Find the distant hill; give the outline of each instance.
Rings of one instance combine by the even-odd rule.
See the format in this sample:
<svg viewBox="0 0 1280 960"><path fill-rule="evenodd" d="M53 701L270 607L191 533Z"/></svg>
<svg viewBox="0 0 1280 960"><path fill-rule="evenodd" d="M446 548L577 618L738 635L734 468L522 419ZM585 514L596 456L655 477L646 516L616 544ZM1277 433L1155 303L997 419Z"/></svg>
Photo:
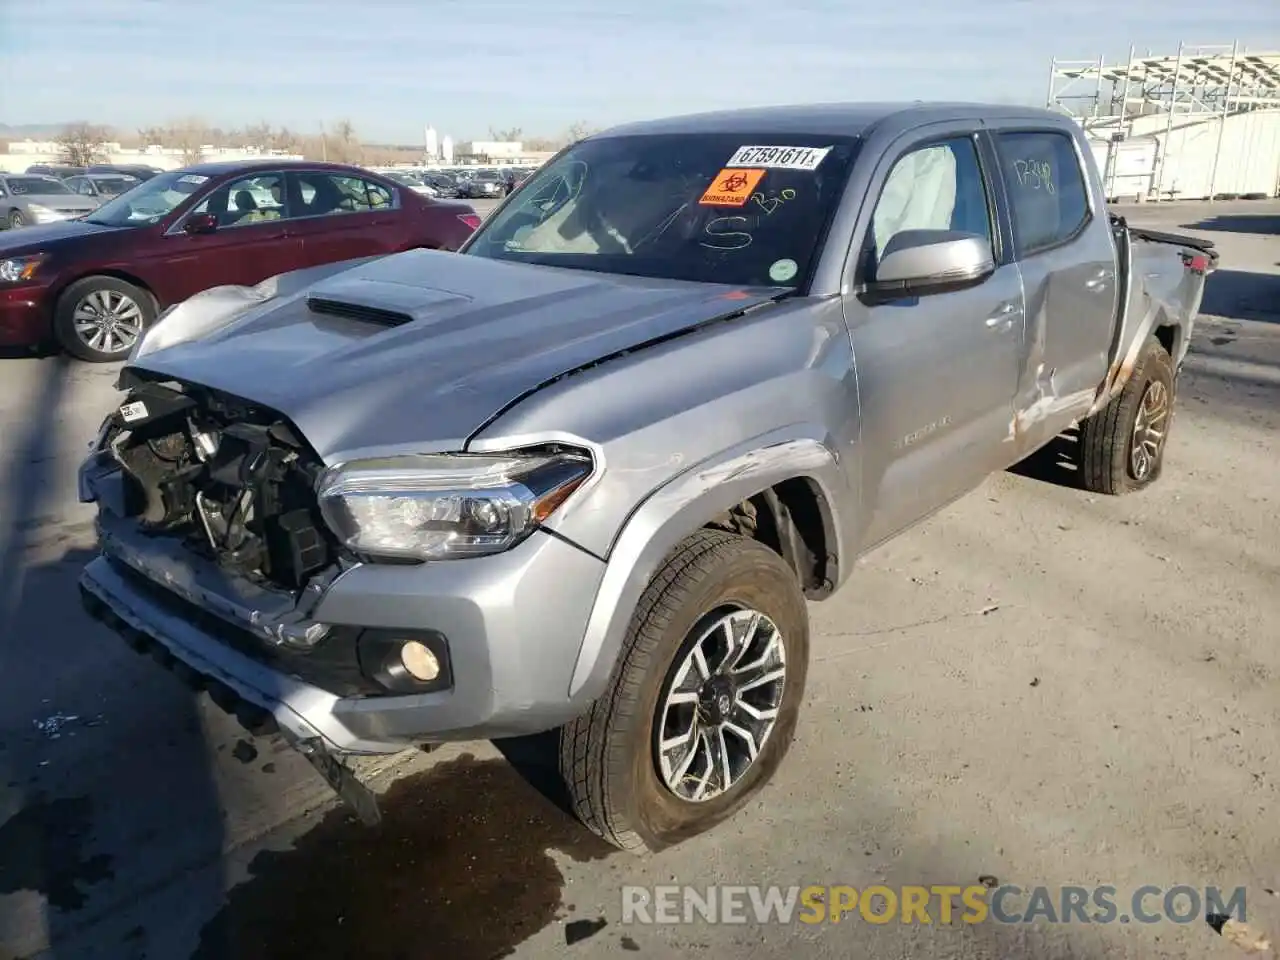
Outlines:
<svg viewBox="0 0 1280 960"><path fill-rule="evenodd" d="M65 123L57 124L34 124L12 125L0 123L0 139L9 140L21 140L25 139L44 140L57 136L70 124Z"/></svg>

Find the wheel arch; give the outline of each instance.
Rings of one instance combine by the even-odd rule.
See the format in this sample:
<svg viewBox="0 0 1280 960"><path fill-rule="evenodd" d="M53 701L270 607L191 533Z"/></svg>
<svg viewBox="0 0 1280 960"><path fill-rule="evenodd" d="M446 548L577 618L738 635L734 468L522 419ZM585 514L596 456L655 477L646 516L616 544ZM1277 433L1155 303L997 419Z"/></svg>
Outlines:
<svg viewBox="0 0 1280 960"><path fill-rule="evenodd" d="M116 268L106 268L83 271L62 281L50 291L50 307L51 313L67 290L73 285L84 280L96 277L107 277L125 282L137 287L150 297L154 311L158 314L164 306L150 285L134 273Z"/></svg>
<svg viewBox="0 0 1280 960"><path fill-rule="evenodd" d="M570 699L587 702L602 692L622 644L634 609L650 580L667 556L686 538L702 528L713 527L743 533L776 549L793 567L810 597L823 597L841 582L837 564L843 555L844 523L836 512L843 477L836 456L816 429L806 435L774 436L751 442L688 470L651 494L629 517L611 549L573 670L569 692ZM805 571L802 558L815 552L821 557L821 570ZM754 514L757 523L750 533L742 519L744 513Z"/></svg>

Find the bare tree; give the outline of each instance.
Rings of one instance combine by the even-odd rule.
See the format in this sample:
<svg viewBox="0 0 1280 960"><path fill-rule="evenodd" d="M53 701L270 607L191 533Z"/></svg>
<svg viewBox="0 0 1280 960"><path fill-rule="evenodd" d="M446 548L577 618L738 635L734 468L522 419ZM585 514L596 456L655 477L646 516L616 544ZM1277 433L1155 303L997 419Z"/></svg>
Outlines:
<svg viewBox="0 0 1280 960"><path fill-rule="evenodd" d="M108 129L81 121L69 125L55 138L58 148L58 156L61 161L72 166L84 166L107 159L104 145L110 135Z"/></svg>
<svg viewBox="0 0 1280 960"><path fill-rule="evenodd" d="M341 163L360 163L363 158L363 149L352 123L345 118L336 122L326 139L325 148L329 159Z"/></svg>
<svg viewBox="0 0 1280 960"><path fill-rule="evenodd" d="M203 147L212 142L213 132L205 122L195 117L189 117L174 122L167 129L167 141L165 145L181 150L183 165L192 165L200 162L203 158Z"/></svg>
<svg viewBox="0 0 1280 960"><path fill-rule="evenodd" d="M522 128L495 129L492 125L489 129L490 137L492 141L501 142L518 142L522 140L523 134Z"/></svg>
<svg viewBox="0 0 1280 960"><path fill-rule="evenodd" d="M573 143L585 138L595 132L595 128L590 124L584 121L579 121L570 125L565 134L565 140L569 143Z"/></svg>

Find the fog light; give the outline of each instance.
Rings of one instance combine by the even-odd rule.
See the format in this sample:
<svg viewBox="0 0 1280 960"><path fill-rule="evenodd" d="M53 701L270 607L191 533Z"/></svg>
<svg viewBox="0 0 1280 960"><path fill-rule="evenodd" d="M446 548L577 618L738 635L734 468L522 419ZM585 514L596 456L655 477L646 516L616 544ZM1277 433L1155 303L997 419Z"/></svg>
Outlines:
<svg viewBox="0 0 1280 960"><path fill-rule="evenodd" d="M405 670L416 679L423 682L428 682L437 678L440 673L440 663L436 655L423 643L416 641L408 641L400 648L400 658Z"/></svg>

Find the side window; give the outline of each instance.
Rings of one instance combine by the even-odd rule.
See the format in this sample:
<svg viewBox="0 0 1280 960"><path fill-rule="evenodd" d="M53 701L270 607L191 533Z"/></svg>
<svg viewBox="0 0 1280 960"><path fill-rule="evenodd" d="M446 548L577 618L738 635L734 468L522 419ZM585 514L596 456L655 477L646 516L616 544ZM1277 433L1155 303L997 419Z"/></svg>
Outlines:
<svg viewBox="0 0 1280 960"><path fill-rule="evenodd" d="M381 185L362 178L314 172L297 174L298 192L303 204L302 216L324 216L366 212L385 209L393 205L393 194Z"/></svg>
<svg viewBox="0 0 1280 960"><path fill-rule="evenodd" d="M243 226L285 218L287 214L285 205L284 178L282 174L265 174L238 180L218 188L193 209L191 213L210 213L217 216L220 228Z"/></svg>
<svg viewBox="0 0 1280 960"><path fill-rule="evenodd" d="M987 195L975 142L968 136L927 144L898 158L885 182L875 208L867 247L868 267L873 270L892 238L903 231L926 229L959 231L978 235L992 242L992 229Z"/></svg>
<svg viewBox="0 0 1280 960"><path fill-rule="evenodd" d="M1072 238L1089 218L1086 182L1070 134L1053 131L997 133L996 142L1002 176L1010 201L1017 255L1021 258L1060 244Z"/></svg>

